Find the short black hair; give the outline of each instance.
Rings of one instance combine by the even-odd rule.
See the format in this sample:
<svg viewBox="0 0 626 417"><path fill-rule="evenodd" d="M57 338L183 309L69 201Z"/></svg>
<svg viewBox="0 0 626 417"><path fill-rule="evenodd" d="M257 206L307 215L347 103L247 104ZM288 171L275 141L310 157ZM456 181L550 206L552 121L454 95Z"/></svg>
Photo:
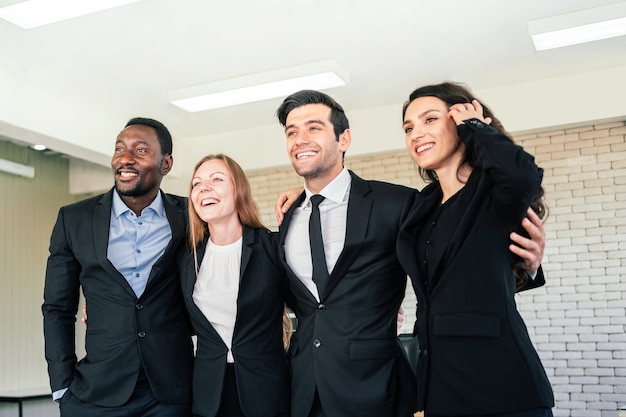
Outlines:
<svg viewBox="0 0 626 417"><path fill-rule="evenodd" d="M163 156L172 154L172 138L170 133L166 126L162 123L156 120L149 118L140 117L136 117L129 120L125 126L126 128L133 125L145 125L154 128L156 131L157 137L160 143L161 151Z"/></svg>
<svg viewBox="0 0 626 417"><path fill-rule="evenodd" d="M349 123L342 106L338 104L335 100L326 94L318 91L310 90L302 90L292 94L285 99L277 110L276 114L281 125L285 127L288 114L294 109L309 104L322 104L328 106L331 110L330 121L333 126L337 142L340 135L347 129L349 129Z"/></svg>

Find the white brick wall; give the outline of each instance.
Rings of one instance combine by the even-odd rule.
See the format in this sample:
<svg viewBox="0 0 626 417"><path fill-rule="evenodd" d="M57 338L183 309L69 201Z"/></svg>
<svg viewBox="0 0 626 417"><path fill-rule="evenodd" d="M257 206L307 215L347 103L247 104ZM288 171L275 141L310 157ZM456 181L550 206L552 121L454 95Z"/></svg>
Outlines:
<svg viewBox="0 0 626 417"><path fill-rule="evenodd" d="M554 414L559 417L617 417L620 407L626 407L626 122L584 126L573 129L555 130L519 136L514 139L533 155L545 171L543 183L550 211L546 224L547 242L543 265L547 280L547 286L517 295L518 306L553 385L556 399ZM416 167L405 151L355 158L346 157L346 166L366 179L376 179L421 188L425 185L418 177ZM248 173L255 197L267 226L275 230L276 222L273 213L274 202L279 191L300 185L301 181L290 167ZM409 285L404 305L407 316L402 332L410 332L414 319L415 297Z"/></svg>

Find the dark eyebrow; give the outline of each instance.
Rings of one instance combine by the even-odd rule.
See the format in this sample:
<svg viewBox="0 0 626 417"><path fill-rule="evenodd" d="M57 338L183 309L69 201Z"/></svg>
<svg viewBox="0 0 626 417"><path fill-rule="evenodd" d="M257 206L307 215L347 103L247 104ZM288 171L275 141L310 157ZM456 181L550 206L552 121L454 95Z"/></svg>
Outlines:
<svg viewBox="0 0 626 417"><path fill-rule="evenodd" d="M312 120L308 120L303 124L305 125L318 124L325 125L324 121L320 119L310 119ZM286 131L291 128L294 127L294 124L290 124L290 125L285 126L285 131Z"/></svg>

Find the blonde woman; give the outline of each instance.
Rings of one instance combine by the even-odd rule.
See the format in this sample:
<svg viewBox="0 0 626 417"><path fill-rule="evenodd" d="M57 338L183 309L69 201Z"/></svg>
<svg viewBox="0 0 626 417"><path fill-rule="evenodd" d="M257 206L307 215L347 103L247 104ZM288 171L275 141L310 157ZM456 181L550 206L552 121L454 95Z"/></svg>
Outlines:
<svg viewBox="0 0 626 417"><path fill-rule="evenodd" d="M288 294L283 269L279 260L274 236L262 224L246 177L240 166L228 156L220 154L203 157L196 165L190 185L189 208L189 248L180 258L180 264L183 294L198 341L193 378L193 412L195 416L212 417L259 417L288 416L290 407L290 372L284 348L283 326L284 302Z"/></svg>

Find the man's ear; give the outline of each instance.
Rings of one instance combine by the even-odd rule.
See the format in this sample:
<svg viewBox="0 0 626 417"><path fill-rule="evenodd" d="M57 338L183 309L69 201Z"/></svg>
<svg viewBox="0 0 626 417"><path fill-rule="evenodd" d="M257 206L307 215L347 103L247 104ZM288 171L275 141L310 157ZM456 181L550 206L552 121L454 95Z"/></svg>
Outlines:
<svg viewBox="0 0 626 417"><path fill-rule="evenodd" d="M339 137L339 147L341 151L345 153L348 149L351 143L351 133L350 129L345 129Z"/></svg>
<svg viewBox="0 0 626 417"><path fill-rule="evenodd" d="M171 154L167 154L163 159L161 165L161 173L163 176L167 175L170 171L173 165L173 158Z"/></svg>

